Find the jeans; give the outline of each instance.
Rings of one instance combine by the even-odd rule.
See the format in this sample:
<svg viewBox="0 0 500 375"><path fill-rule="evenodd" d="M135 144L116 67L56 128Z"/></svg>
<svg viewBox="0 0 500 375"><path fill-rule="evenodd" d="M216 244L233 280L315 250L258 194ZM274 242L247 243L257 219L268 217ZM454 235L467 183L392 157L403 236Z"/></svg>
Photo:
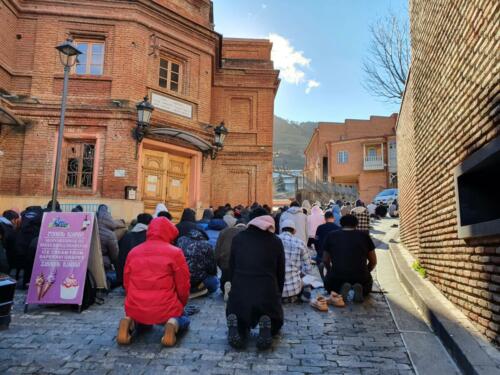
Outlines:
<svg viewBox="0 0 500 375"><path fill-rule="evenodd" d="M203 280L203 283L208 290L209 293L213 293L214 292L218 289L219 285L219 281L217 277L218 276L209 276Z"/></svg>
<svg viewBox="0 0 500 375"><path fill-rule="evenodd" d="M182 315L182 316L174 318L177 322L179 327L179 331L177 332L181 332L184 331L188 329L190 324L190 320L188 316L184 315Z"/></svg>

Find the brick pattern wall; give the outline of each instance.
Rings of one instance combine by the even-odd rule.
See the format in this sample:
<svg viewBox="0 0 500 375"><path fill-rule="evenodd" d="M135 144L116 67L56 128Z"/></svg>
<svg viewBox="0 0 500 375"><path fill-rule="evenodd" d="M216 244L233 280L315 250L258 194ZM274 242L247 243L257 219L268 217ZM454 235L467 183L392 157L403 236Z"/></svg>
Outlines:
<svg viewBox="0 0 500 375"><path fill-rule="evenodd" d="M413 121L413 77L410 72L406 87L405 96L403 101L398 119L397 128L397 148L399 200L400 206L399 215L400 213L400 236L408 249L417 255L419 251L418 228L418 203L417 186L415 164L415 139Z"/></svg>
<svg viewBox="0 0 500 375"><path fill-rule="evenodd" d="M418 233L418 259L427 270L431 281L454 303L463 311L487 338L500 344L500 238L491 238L477 243L458 239L453 173L454 168L469 155L499 135L498 90L499 86L498 31L500 4L497 0L467 0L441 1L411 0L410 5L412 49L412 86L409 90L413 103L403 105L403 112L413 107L412 116L404 116L400 123L398 147L408 147L409 153L400 148L399 169L403 179L399 181L402 191L401 202L404 219L401 224L404 242L415 251L415 237ZM403 138L409 143L413 137L413 146L400 146ZM417 229L411 228L417 222Z"/></svg>

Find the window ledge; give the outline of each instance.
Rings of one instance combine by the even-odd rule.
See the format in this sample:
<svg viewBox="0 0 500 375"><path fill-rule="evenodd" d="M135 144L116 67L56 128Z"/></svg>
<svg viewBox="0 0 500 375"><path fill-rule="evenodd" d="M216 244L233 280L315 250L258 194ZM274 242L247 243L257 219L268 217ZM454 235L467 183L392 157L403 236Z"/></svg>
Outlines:
<svg viewBox="0 0 500 375"><path fill-rule="evenodd" d="M73 80L81 80L86 81L84 80L91 81L112 81L112 77L111 76L93 75L82 75L70 74L70 79ZM65 75L61 74L56 74L53 78L59 79L63 79Z"/></svg>

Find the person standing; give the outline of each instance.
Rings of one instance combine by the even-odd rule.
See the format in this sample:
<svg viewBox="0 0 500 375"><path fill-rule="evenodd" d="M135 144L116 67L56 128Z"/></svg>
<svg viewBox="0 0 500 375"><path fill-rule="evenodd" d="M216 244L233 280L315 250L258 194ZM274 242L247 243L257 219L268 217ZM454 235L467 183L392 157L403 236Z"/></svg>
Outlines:
<svg viewBox="0 0 500 375"><path fill-rule="evenodd" d="M341 215L344 216L350 214L351 210L351 206L350 202L345 202L345 203L341 208Z"/></svg>
<svg viewBox="0 0 500 375"><path fill-rule="evenodd" d="M323 262L327 272L325 279L325 289L329 292L340 293L345 301L347 301L347 296L351 289L354 289L354 302L363 302L364 298L371 292L373 283L371 272L376 267L377 261L374 244L369 235L356 229L358 222L357 218L352 215L347 215L342 217L340 222L342 229L338 231L334 231L329 233L323 245Z"/></svg>
<svg viewBox="0 0 500 375"><path fill-rule="evenodd" d="M272 343L272 336L280 332L284 319L281 298L283 292L285 277L285 257L282 241L274 233L274 220L263 208L257 207L251 213L248 228L235 236L232 243L231 250L229 273L229 280L232 284L226 310L226 314L228 329L228 343L235 348L242 348L251 329L259 324L259 335L257 339L257 347L261 350L268 349Z"/></svg>
<svg viewBox="0 0 500 375"><path fill-rule="evenodd" d="M188 300L190 287L190 278L188 266L184 257L182 250L170 244L178 237L178 231L174 224L164 217L159 217L152 220L148 228L146 241L133 249L128 255L124 270L125 308L126 317L120 320L117 338L117 342L121 345L126 345L130 343L137 324L149 325L164 324L164 332L161 342L164 346L173 346L176 342L176 337L179 332L188 329L190 322L189 318L183 313Z"/></svg>
<svg viewBox="0 0 500 375"><path fill-rule="evenodd" d="M296 229L296 236L306 243L307 243L308 239L307 216L303 213L302 209L297 201L293 201L289 209L281 214L280 221L280 228L282 228L282 223L286 220L290 220L294 221Z"/></svg>
<svg viewBox="0 0 500 375"><path fill-rule="evenodd" d="M308 301L310 298L310 291L303 291L303 284L301 274L308 274L311 270L311 261L309 253L304 242L295 236L295 223L291 220L284 220L283 225L282 232L279 236L283 244L285 256L285 279L282 297L283 298L292 302L298 301L302 297Z"/></svg>
<svg viewBox="0 0 500 375"><path fill-rule="evenodd" d="M0 227L3 231L2 242L6 255L7 261L9 265L9 274L12 269L20 267L17 263L16 252L16 240L17 232L20 222L19 214L12 210L6 210L0 218Z"/></svg>

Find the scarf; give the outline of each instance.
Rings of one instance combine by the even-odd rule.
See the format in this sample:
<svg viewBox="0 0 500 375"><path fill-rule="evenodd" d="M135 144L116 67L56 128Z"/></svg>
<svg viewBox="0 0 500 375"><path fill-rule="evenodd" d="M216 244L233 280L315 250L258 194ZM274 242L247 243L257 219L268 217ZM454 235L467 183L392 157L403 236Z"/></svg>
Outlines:
<svg viewBox="0 0 500 375"><path fill-rule="evenodd" d="M248 223L248 225L252 225L262 230L271 232L272 233L276 232L275 231L275 223L273 218L269 215L263 215L265 216L260 216L255 218Z"/></svg>

